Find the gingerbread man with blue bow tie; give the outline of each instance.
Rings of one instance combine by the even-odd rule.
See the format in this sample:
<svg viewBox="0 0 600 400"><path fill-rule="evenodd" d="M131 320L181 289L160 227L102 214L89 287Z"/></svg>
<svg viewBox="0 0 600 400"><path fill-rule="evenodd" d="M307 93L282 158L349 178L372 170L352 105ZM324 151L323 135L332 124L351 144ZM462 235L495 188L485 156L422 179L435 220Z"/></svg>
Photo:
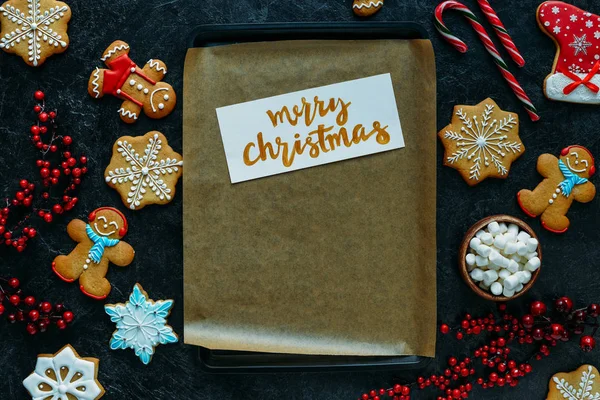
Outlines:
<svg viewBox="0 0 600 400"><path fill-rule="evenodd" d="M555 233L565 233L571 223L566 215L573 202L588 203L595 197L596 187L589 180L595 173L594 157L588 149L579 145L574 145L561 150L560 159L550 154L543 154L538 158L537 167L538 172L545 178L533 191L527 190L520 190L517 195L519 204L523 211L531 217L540 216L543 228Z"/></svg>
<svg viewBox="0 0 600 400"><path fill-rule="evenodd" d="M127 232L127 221L121 212L111 207L103 207L95 210L88 216L88 223L78 219L71 221L67 227L67 231L70 237L78 243L74 250L70 254L57 256L52 264L53 271L64 281L69 282L79 281L81 291L90 297L97 299L103 299L107 297L112 287L106 278L109 262L119 266L128 266L133 260L135 251L129 244L121 240Z"/></svg>

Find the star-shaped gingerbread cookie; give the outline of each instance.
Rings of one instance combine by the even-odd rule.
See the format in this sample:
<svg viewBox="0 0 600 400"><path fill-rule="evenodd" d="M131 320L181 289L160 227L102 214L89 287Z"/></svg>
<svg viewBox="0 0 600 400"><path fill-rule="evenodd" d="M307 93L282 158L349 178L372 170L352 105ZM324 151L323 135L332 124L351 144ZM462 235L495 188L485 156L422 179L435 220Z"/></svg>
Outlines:
<svg viewBox="0 0 600 400"><path fill-rule="evenodd" d="M0 23L1 27L0 36L0 48L9 53L20 55L29 66L38 66L44 63L47 57L65 51L70 43L67 35L68 23L71 17L71 10L65 3L53 0L11 0L4 3L0 8Z"/></svg>
<svg viewBox="0 0 600 400"><path fill-rule="evenodd" d="M167 140L163 134L157 131L151 131L143 136L135 137L122 137L113 145L113 155L110 163L105 171L105 180L108 185L119 192L125 205L134 210L140 209L149 204L165 204L171 201L175 193L175 187L182 173L183 161L181 155L173 150L168 144Z"/></svg>
<svg viewBox="0 0 600 400"><path fill-rule="evenodd" d="M455 106L451 123L440 131L438 135L445 149L444 158L444 165L456 169L471 187L490 177L503 179L507 178L512 163L525 152L525 148L518 135L519 123L517 114L503 111L498 106L492 99L489 98L474 106Z"/></svg>

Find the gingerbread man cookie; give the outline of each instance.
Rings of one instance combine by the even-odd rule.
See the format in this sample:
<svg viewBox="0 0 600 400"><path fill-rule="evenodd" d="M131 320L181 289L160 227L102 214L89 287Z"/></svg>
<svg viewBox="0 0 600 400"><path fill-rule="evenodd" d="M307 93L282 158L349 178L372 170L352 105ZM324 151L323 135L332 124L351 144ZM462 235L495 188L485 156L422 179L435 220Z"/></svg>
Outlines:
<svg viewBox="0 0 600 400"><path fill-rule="evenodd" d="M451 123L440 131L438 135L445 149L444 156L444 165L456 169L468 185L474 186L489 177L506 179L512 163L524 153L525 149L519 137L519 122L517 114L502 111L492 99L489 98L474 106L455 106L454 113Z"/></svg>
<svg viewBox="0 0 600 400"><path fill-rule="evenodd" d="M537 167L538 172L545 178L533 191L527 190L520 190L517 195L519 205L525 213L532 217L541 216L542 226L549 231L557 233L564 233L568 229L570 222L566 215L573 201L584 203L592 201L595 196L596 190L595 185L588 180L595 172L594 158L589 150L581 146L574 145L563 149L559 158L549 154L543 154L538 158Z"/></svg>
<svg viewBox="0 0 600 400"><path fill-rule="evenodd" d="M68 23L71 17L71 10L65 3L53 0L11 0L4 3L0 8L0 22L1 26L0 37L0 48L9 53L17 54L30 66L41 66L49 56L64 52L70 43L67 35Z"/></svg>
<svg viewBox="0 0 600 400"><path fill-rule="evenodd" d="M371 16L380 10L383 6L385 0L354 0L353 5L353 10L356 15L363 17Z"/></svg>
<svg viewBox="0 0 600 400"><path fill-rule="evenodd" d="M155 119L163 118L172 112L176 103L176 95L171 85L161 81L167 72L166 66L161 60L151 59L140 69L129 57L130 46L125 42L117 40L106 49L101 60L105 62L109 69L102 69L98 68L91 74L88 85L88 93L95 98L99 98L106 94L110 94L124 100L118 111L122 120L127 123L136 123L142 109L148 117Z"/></svg>
<svg viewBox="0 0 600 400"><path fill-rule="evenodd" d="M120 211L110 207L101 207L89 214L88 223L77 219L71 221L67 227L67 231L70 237L78 243L74 250L68 255L61 255L55 258L52 264L53 271L63 280L71 283L79 278L80 288L83 293L95 299L103 299L107 297L111 289L111 285L105 277L107 273L109 262L119 266L127 266L133 261L135 250L127 243L121 240L126 233L128 228L126 219Z"/></svg>

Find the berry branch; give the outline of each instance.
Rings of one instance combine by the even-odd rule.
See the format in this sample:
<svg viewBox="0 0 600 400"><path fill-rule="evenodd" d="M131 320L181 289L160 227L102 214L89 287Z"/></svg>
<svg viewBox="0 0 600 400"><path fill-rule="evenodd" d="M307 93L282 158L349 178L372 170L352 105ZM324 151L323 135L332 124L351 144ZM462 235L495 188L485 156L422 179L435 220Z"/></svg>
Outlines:
<svg viewBox="0 0 600 400"><path fill-rule="evenodd" d="M25 323L27 332L32 335L45 332L50 326L54 325L60 330L65 329L69 323L73 321L74 316L72 312L65 309L64 305L59 303L53 306L50 302L43 301L36 304L36 298L32 296L24 296L22 289L19 288L21 282L16 278L4 278L0 277L0 315L7 313L7 320L11 323Z"/></svg>
<svg viewBox="0 0 600 400"><path fill-rule="evenodd" d="M40 196L34 197L36 185L25 179L20 179L19 187L12 199L7 197L4 208L0 209L0 242L4 242L5 246L11 246L20 252L24 250L28 241L37 235L37 230L31 225L33 218L38 217L48 223L53 222L53 215L59 215L72 209L79 200L75 195L83 177L87 172L87 158L82 155L79 159L70 152L73 141L72 136L62 136L57 133L57 111L46 111L45 96L43 92L37 91L34 96L38 103L32 108L36 114L36 122L30 129L32 144L40 151L41 157L36 162L42 182L43 191ZM19 221L9 227L6 226L11 218ZM14 212L20 212L21 218L12 217ZM56 152L62 156L62 162L59 157L53 156ZM51 192L62 191L61 195L56 195Z"/></svg>
<svg viewBox="0 0 600 400"><path fill-rule="evenodd" d="M489 341L475 350L470 356L460 359L451 356L448 360L446 369L438 375L420 376L415 383L403 384L397 383L389 389L382 388L362 394L359 400L382 400L387 397L396 400L411 400L411 392L433 386L441 393L437 396L437 400L467 399L475 384L485 389L507 386L516 387L520 379L532 372L531 362L549 356L551 348L562 342L570 341L575 335L580 335L579 346L585 352L592 351L596 345L595 336L599 328L600 304L593 303L584 308L574 309L573 302L569 297L564 296L555 301L553 315L547 315L547 305L539 300L532 303L528 313L518 318L507 311L505 303L498 306L500 315L490 314L484 317L475 318L467 313L459 326L452 328L447 324L440 324L440 332L445 335L453 333L456 340L462 340L467 336L476 336L486 334L492 337ZM510 357L511 351L511 346L535 345L536 349L527 360L518 361ZM585 331L591 329L591 333L584 335Z"/></svg>

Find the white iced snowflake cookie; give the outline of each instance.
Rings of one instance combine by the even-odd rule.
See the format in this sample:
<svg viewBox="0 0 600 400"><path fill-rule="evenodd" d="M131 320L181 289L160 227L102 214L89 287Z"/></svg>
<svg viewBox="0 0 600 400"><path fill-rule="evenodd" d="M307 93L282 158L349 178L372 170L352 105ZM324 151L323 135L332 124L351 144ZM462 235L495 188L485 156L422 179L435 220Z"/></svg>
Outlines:
<svg viewBox="0 0 600 400"><path fill-rule="evenodd" d="M512 163L525 152L525 148L519 137L519 123L517 114L502 111L492 99L489 98L475 106L455 106L454 113L451 123L440 131L438 135L445 149L444 158L444 165L456 169L471 187L490 177L505 179L508 175Z"/></svg>
<svg viewBox="0 0 600 400"><path fill-rule="evenodd" d="M67 35L68 23L71 17L71 10L65 3L53 0L11 0L0 6L0 48L9 53L20 55L29 66L38 66L44 63L47 57L64 52L70 43Z"/></svg>
<svg viewBox="0 0 600 400"><path fill-rule="evenodd" d="M110 163L105 171L105 180L108 185L119 192L125 205L132 210L138 210L149 204L165 204L171 201L175 194L175 187L182 173L183 160L180 154L174 151L168 144L167 140L163 134L157 131L152 131L140 137L120 137L113 147L113 155Z"/></svg>
<svg viewBox="0 0 600 400"><path fill-rule="evenodd" d="M34 372L23 381L25 387L34 400L95 400L100 399L106 392L97 379L99 360L95 358L81 358L71 345L67 345L54 355L40 354L38 358Z"/></svg>
<svg viewBox="0 0 600 400"><path fill-rule="evenodd" d="M155 347L159 344L177 343L178 339L171 326L167 325L166 319L170 313L174 300L164 300L152 301L138 282L134 287L127 303L105 304L105 311L111 317L111 321L116 323L117 330L113 333L110 343L111 350L131 348L144 364L149 364L154 353Z"/></svg>
<svg viewBox="0 0 600 400"><path fill-rule="evenodd" d="M575 371L568 373L558 373L553 376L549 383L549 391L547 396L547 400L596 400L600 399L600 381L598 381L598 370L594 367L590 365L583 365Z"/></svg>

